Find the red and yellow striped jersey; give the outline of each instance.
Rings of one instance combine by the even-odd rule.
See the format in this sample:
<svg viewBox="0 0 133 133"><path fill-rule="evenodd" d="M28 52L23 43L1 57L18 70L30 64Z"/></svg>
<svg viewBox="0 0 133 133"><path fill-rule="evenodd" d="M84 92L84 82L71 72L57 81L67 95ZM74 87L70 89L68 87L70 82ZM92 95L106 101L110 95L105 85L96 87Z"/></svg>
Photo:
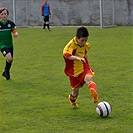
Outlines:
<svg viewBox="0 0 133 133"><path fill-rule="evenodd" d="M84 72L84 71L86 68L86 66L89 70L90 68L89 64L87 60L86 55L91 46L90 47L90 43L86 42L84 46L80 47L82 46L79 46L76 40L76 37L75 37L71 40L70 40L63 50L63 56L66 64L65 69L65 71L64 69L66 75L69 76L77 76L83 72ZM68 56L72 56L71 55L77 56L83 58L85 58L86 59L86 63L85 63L81 61L75 60L71 60L67 59Z"/></svg>

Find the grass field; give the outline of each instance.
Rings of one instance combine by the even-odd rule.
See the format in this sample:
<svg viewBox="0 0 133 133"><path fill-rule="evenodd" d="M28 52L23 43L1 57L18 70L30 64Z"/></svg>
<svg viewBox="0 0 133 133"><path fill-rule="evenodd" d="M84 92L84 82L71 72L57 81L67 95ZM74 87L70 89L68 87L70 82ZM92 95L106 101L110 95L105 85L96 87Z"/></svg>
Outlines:
<svg viewBox="0 0 133 133"><path fill-rule="evenodd" d="M102 118L95 113L95 106L92 101L86 84L81 90L77 102L79 105L79 109L72 109L69 103L68 96L71 91L68 78L65 75L63 71L65 65L62 56L62 51L67 42L74 36L77 28L73 27L69 28L65 27L53 27L51 32L43 32L41 28L18 28L19 35L18 39L14 39L14 60L11 72L11 80L7 81L0 75L0 91L1 107L0 118L1 126L0 133L132 133L132 112L133 114L132 105L133 101L132 96L132 39L132 27L124 27L106 28L104 29L88 27L90 34L89 41L92 47L88 54L91 67L95 70L95 76L94 81L96 82L99 92L99 102L104 100L109 102L112 106L112 112L108 118ZM0 73L2 73L5 63L5 59L1 54L0 59Z"/></svg>

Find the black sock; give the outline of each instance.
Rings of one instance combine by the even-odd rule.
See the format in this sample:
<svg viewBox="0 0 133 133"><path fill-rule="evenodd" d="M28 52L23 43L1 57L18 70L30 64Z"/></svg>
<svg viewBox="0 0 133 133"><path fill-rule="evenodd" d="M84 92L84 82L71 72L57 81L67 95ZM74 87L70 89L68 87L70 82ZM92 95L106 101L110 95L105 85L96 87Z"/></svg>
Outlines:
<svg viewBox="0 0 133 133"><path fill-rule="evenodd" d="M47 24L47 28L50 29L49 24Z"/></svg>
<svg viewBox="0 0 133 133"><path fill-rule="evenodd" d="M45 30L46 25L44 22L43 30L44 28Z"/></svg>
<svg viewBox="0 0 133 133"><path fill-rule="evenodd" d="M8 71L10 70L12 63L8 63L6 60L6 63L5 70Z"/></svg>

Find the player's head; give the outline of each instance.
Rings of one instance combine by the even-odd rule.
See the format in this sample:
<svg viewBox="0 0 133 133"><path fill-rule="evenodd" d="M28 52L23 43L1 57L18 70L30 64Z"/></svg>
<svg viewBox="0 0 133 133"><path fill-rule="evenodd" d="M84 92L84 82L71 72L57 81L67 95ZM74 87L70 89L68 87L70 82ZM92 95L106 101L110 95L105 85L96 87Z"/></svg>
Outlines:
<svg viewBox="0 0 133 133"><path fill-rule="evenodd" d="M7 8L3 7L1 8L0 9L0 13L3 13L1 12L6 11L8 16L9 14L9 12Z"/></svg>
<svg viewBox="0 0 133 133"><path fill-rule="evenodd" d="M44 0L44 3L47 3L47 0Z"/></svg>
<svg viewBox="0 0 133 133"><path fill-rule="evenodd" d="M3 19L1 20L6 21L9 14L9 13L8 9L3 7L4 8L0 8L0 19Z"/></svg>
<svg viewBox="0 0 133 133"><path fill-rule="evenodd" d="M88 37L89 35L89 34L88 30L84 27L81 27L77 29L76 36L78 38L84 37Z"/></svg>
<svg viewBox="0 0 133 133"><path fill-rule="evenodd" d="M81 27L77 29L76 36L76 40L79 46L82 46L80 47L84 46L88 39L89 34L88 30L84 27Z"/></svg>

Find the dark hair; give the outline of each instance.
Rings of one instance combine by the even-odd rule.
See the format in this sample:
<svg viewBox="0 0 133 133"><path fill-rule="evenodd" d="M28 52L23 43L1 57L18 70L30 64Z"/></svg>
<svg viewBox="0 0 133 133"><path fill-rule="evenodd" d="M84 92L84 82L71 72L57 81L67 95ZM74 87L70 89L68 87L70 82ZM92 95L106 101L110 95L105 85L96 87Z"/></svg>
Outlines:
<svg viewBox="0 0 133 133"><path fill-rule="evenodd" d="M7 11L7 15L9 15L9 12L7 8L3 7L4 8L0 8L0 13L2 13L5 9Z"/></svg>
<svg viewBox="0 0 133 133"><path fill-rule="evenodd" d="M81 27L77 29L76 36L78 38L84 37L88 37L89 35L89 34L88 30L84 27Z"/></svg>

